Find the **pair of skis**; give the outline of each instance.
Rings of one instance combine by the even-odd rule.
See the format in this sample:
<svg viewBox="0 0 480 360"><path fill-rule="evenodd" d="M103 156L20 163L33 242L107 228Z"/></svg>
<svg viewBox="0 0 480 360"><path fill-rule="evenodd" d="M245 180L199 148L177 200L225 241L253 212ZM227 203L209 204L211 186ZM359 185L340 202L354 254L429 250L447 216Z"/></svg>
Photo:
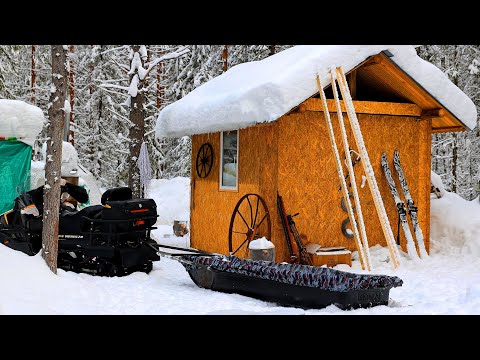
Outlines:
<svg viewBox="0 0 480 360"><path fill-rule="evenodd" d="M381 165L389 185L390 191L393 197L399 217L399 221L405 234L407 250L408 254L414 259L418 259L419 257L417 253L416 247L409 225L407 217L407 209L411 219L420 254L420 258L424 258L428 256L424 243L423 234L419 225L418 218L418 210L413 200L407 184L405 176L400 161L399 151L395 149L393 163L398 176L399 180L407 204L406 208L404 203L401 199L391 172L385 151L381 157Z"/></svg>

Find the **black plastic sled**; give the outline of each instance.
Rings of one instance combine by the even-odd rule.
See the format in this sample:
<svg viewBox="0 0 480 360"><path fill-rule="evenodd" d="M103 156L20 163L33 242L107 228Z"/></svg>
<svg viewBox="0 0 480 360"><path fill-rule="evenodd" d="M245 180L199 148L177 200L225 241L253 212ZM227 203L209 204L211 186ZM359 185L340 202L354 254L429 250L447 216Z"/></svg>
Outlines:
<svg viewBox="0 0 480 360"><path fill-rule="evenodd" d="M333 304L343 310L359 308L366 308L381 305L388 305L390 288L402 286L403 282L400 278L394 276L367 274L358 274L322 267L257 260L253 260L204 252L199 250L177 248L169 246L156 245L179 250L190 251L190 254L169 254L168 256L177 260L185 267L194 283L200 287L226 293L235 293L278 304L282 306L297 307L305 309L321 309Z"/></svg>
<svg viewBox="0 0 480 360"><path fill-rule="evenodd" d="M150 272L153 266L153 261L161 260L159 256L151 245L157 243L149 237L158 216L154 199L132 199L132 190L126 186L107 190L102 196L101 205L90 206L78 211L65 210L62 205L60 213L57 267L68 271L81 272L104 276L120 276L127 275L135 271ZM29 255L35 255L40 251L42 244L42 224L43 200L41 196L43 192L43 187L22 194L16 198L13 210L1 215L0 222L0 242L13 249L21 251Z"/></svg>

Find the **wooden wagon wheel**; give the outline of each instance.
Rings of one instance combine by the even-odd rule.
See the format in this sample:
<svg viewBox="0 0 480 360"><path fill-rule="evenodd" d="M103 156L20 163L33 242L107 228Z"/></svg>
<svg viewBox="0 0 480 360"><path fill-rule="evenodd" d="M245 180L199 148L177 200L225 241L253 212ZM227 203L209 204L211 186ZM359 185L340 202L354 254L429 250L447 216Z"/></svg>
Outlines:
<svg viewBox="0 0 480 360"><path fill-rule="evenodd" d="M209 143L204 143L200 148L197 155L196 162L196 169L197 175L201 178L206 178L209 174L213 166L214 154L212 145Z"/></svg>
<svg viewBox="0 0 480 360"><path fill-rule="evenodd" d="M240 249L244 248L243 257L248 257L249 253L249 245L250 241L264 237L271 240L271 224L270 215L266 203L262 197L257 194L246 194L238 201L232 214L229 230L229 251L230 255L242 256L239 253Z"/></svg>

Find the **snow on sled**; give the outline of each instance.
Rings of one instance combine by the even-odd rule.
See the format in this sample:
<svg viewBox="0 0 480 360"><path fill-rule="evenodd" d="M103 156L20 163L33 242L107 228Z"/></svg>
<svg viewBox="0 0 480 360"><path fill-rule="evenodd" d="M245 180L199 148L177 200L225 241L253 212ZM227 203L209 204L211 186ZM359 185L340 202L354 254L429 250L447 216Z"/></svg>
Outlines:
<svg viewBox="0 0 480 360"><path fill-rule="evenodd" d="M284 306L291 306L303 308L323 308L332 304L342 309L363 308L388 304L390 288L402 286L403 282L400 278L394 276L350 273L329 268L297 264L279 263L268 261L247 259L210 253L192 249L185 249L168 246L158 245L156 246L183 250L191 254L170 254L166 256L176 259L185 267L194 283L199 287L227 293L235 293L275 303ZM159 251L160 255L167 254Z"/></svg>
<svg viewBox="0 0 480 360"><path fill-rule="evenodd" d="M65 210L62 203L59 224L59 233L57 267L68 271L81 272L104 276L124 276L136 271L150 272L154 261L161 259L149 244L155 242L149 237L157 218L156 205L154 199L132 199L132 190L126 186L107 190L102 196L101 205L88 206L79 211ZM0 242L13 249L21 251L29 255L37 254L42 245L43 186L17 196L12 210L0 216ZM66 187L62 186L62 190L75 197L72 193L77 188L68 183Z"/></svg>

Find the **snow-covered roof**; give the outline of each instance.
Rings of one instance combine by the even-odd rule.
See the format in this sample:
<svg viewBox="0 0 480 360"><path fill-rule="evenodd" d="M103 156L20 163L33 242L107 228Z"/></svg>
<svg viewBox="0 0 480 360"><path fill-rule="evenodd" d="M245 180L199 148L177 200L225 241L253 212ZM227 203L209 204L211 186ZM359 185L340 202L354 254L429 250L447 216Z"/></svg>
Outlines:
<svg viewBox="0 0 480 360"><path fill-rule="evenodd" d="M19 140L33 147L34 140L42 130L45 120L42 110L35 106L18 100L0 99L0 137L15 137Z"/></svg>
<svg viewBox="0 0 480 360"><path fill-rule="evenodd" d="M303 45L293 47L262 60L240 64L192 91L181 99L167 106L159 114L155 128L157 137L166 136L173 137L196 134L231 130L248 127L260 123L274 121L313 95L317 93L315 78L317 71L321 78L323 88L330 84L328 70L333 66L341 66L346 73L368 58L387 49L394 56L389 58L418 83L463 123L471 129L475 128L477 115L476 107L469 97L453 84L443 72L432 64L420 58L413 45Z"/></svg>

